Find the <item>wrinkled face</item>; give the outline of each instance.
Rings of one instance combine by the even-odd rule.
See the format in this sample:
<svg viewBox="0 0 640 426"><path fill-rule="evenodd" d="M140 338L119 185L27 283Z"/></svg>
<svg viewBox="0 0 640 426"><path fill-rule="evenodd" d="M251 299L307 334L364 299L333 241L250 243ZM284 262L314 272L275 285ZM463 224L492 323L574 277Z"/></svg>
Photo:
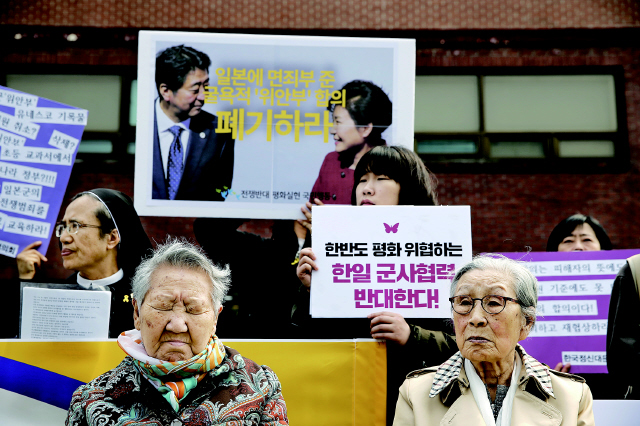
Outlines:
<svg viewBox="0 0 640 426"><path fill-rule="evenodd" d="M101 263L106 262L108 251L109 241L106 235L101 238L99 228L83 227L75 234L70 234L65 230L60 237L62 259L64 268L80 272L82 276L87 277L87 272L101 268ZM96 210L100 207L100 202L91 196L82 196L70 203L61 222L67 224L71 222L76 222L87 225L101 225L95 214Z"/></svg>
<svg viewBox="0 0 640 426"><path fill-rule="evenodd" d="M370 171L362 176L356 187L356 202L358 206L377 205L399 205L400 184L384 175L376 175Z"/></svg>
<svg viewBox="0 0 640 426"><path fill-rule="evenodd" d="M350 148L365 144L365 138L369 131L368 127L357 127L356 124L349 114L348 110L341 106L336 106L333 112L333 126L330 131L333 134L335 143L335 152L342 152Z"/></svg>
<svg viewBox="0 0 640 426"><path fill-rule="evenodd" d="M570 235L564 238L558 247L558 252L579 251L600 251L601 247L593 229L587 222L581 225L578 225Z"/></svg>
<svg viewBox="0 0 640 426"><path fill-rule="evenodd" d="M134 299L134 320L136 329L140 330L144 347L149 355L160 360L174 362L188 359L204 350L211 336L215 333L218 315L222 308L216 312L211 297L211 283L205 271L167 266L160 266L151 276L151 285L140 307Z"/></svg>
<svg viewBox="0 0 640 426"><path fill-rule="evenodd" d="M513 359L516 343L526 338L530 330L530 325L527 325L518 303L508 301L502 313L491 315L482 308L480 301L475 301L475 306L470 313L463 315L453 312L454 324L457 344L463 356L473 362L498 362ZM511 277L501 272L490 270L472 270L462 276L457 285L455 296L462 295L467 295L473 298L481 298L487 295L496 295L516 298Z"/></svg>
<svg viewBox="0 0 640 426"><path fill-rule="evenodd" d="M209 76L207 71L196 68L188 73L182 87L175 91L167 89L163 90L161 85L161 91L163 99L169 104L169 110L179 117L181 121L199 114L204 105L205 95L205 88L209 83Z"/></svg>

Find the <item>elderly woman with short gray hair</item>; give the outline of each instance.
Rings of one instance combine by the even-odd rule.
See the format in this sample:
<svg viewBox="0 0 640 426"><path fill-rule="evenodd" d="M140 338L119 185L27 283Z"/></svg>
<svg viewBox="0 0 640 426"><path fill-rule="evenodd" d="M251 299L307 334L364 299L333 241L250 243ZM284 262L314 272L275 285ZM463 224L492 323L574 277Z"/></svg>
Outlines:
<svg viewBox="0 0 640 426"><path fill-rule="evenodd" d="M73 395L66 425L175 424L212 425L227 424L288 425L287 413L278 378L272 370L243 357L236 351L223 345L215 334L217 324L223 301L229 285L229 269L216 268L198 247L183 241L173 240L157 248L152 256L141 263L132 280L135 329L121 333L117 342L127 356L117 367L77 389Z"/></svg>
<svg viewBox="0 0 640 426"><path fill-rule="evenodd" d="M593 425L592 396L589 388L580 377L552 370L528 355L518 343L528 336L536 320L537 280L522 263L497 255L480 255L458 270L451 284L450 297L458 352L441 365L410 373L401 388L396 410L394 425L472 425L503 426L524 424Z"/></svg>

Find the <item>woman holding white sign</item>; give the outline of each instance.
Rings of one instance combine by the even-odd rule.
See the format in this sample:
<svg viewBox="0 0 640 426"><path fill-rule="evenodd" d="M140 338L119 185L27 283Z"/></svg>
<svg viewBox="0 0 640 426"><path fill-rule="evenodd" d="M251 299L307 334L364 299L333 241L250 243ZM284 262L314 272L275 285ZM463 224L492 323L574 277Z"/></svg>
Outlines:
<svg viewBox="0 0 640 426"><path fill-rule="evenodd" d="M407 148L396 146L377 146L363 156L355 170L355 181L352 191L352 205L362 206L377 205L437 205L436 180L418 156ZM370 314L371 324L371 337L378 339L390 340L402 345L407 344L411 336L418 337L420 330L411 327L400 314L388 312ZM303 323L308 312L308 296L311 286L311 270L318 270L313 250L309 247L302 250L296 272L306 291L306 304L294 306L294 323L298 324Z"/></svg>
<svg viewBox="0 0 640 426"><path fill-rule="evenodd" d="M352 191L352 205L362 206L377 205L437 205L436 180L418 156L407 148L396 146L377 146L363 156L355 170L355 181ZM417 338L422 334L420 328L410 326L400 314L388 312L370 314L371 324L370 334L373 338L394 341L401 345L407 344L412 337ZM294 323L299 325L305 322L304 315L308 316L308 303L311 284L311 272L318 269L312 248L302 249L296 272L305 289L306 298L301 305L294 307ZM456 345L452 340L445 346Z"/></svg>
<svg viewBox="0 0 640 426"><path fill-rule="evenodd" d="M390 341L398 345L388 345L388 416L392 419L395 393L407 373L417 368L441 363L458 349L452 335L434 330L448 328L440 319L423 320L427 329L406 322L401 314L386 311L369 314L369 327L358 319L312 319L309 314L309 300L311 284L311 272L318 269L315 262L316 258L311 248L304 248L300 254L300 260L296 272L302 284L297 303L293 308L292 322L298 329L298 337L333 338L346 338L363 337L365 330L369 332L372 338ZM363 155L355 171L355 182L352 189L352 205L362 206L379 205L411 205L422 206L437 205L436 180L416 154L407 148L395 146L378 146Z"/></svg>

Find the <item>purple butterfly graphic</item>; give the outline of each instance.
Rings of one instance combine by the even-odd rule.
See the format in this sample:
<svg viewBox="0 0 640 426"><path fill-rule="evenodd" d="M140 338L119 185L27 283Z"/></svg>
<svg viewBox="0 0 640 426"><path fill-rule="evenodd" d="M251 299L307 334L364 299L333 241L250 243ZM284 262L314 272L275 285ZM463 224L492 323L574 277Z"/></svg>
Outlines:
<svg viewBox="0 0 640 426"><path fill-rule="evenodd" d="M394 224L396 225L391 226L385 223L382 224L384 224L386 233L397 233L399 225L399 223Z"/></svg>

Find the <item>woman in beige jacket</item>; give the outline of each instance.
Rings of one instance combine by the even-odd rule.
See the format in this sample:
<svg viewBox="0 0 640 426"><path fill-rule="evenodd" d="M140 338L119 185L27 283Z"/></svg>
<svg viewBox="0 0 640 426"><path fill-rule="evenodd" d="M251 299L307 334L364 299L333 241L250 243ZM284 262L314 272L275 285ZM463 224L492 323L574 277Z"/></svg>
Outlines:
<svg viewBox="0 0 640 426"><path fill-rule="evenodd" d="M394 422L394 426L471 425L503 426L528 424L545 425L594 425L591 390L580 377L551 370L527 354L517 342L526 338L535 322L537 299L537 281L527 268L515 261L494 255L483 255L475 258L456 273L451 286L451 300L456 338L459 351L439 367L433 367L411 373L400 389Z"/></svg>

